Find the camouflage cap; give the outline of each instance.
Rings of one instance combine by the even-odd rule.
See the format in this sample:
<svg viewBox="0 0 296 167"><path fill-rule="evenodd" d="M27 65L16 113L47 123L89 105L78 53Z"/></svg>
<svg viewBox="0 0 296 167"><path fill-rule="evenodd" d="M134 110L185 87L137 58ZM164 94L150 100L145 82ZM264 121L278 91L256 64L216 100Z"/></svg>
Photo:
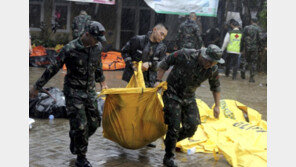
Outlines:
<svg viewBox="0 0 296 167"><path fill-rule="evenodd" d="M99 41L102 42L102 41L106 41L106 39L104 35L105 34L105 30L104 26L100 23L96 21L91 21L88 26L88 32Z"/></svg>
<svg viewBox="0 0 296 167"><path fill-rule="evenodd" d="M220 58L222 57L222 53L223 53L221 49L217 46L213 44L211 44L207 47L209 48L202 48L201 51L201 55L208 60L212 61L213 62L217 62L221 64L223 64L225 62L224 59Z"/></svg>

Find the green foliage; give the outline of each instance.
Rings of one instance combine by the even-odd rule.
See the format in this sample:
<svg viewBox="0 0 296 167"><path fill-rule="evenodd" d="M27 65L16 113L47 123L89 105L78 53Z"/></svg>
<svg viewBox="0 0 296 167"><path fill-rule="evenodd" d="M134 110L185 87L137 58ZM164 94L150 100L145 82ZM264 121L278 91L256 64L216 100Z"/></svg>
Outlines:
<svg viewBox="0 0 296 167"><path fill-rule="evenodd" d="M41 45L45 47L55 47L56 46L56 42L54 41L49 39L45 40L38 38L32 38L32 43L31 41L32 45L35 44L35 46L40 46Z"/></svg>
<svg viewBox="0 0 296 167"><path fill-rule="evenodd" d="M68 43L69 42L68 38L69 34L58 34L60 35L55 35L58 37L54 40L47 38L40 38L40 36L34 36L36 35L32 36L34 35L31 36L31 41L32 45L35 44L35 46L39 46L41 45L47 48L55 47L58 44L62 44L64 45Z"/></svg>
<svg viewBox="0 0 296 167"><path fill-rule="evenodd" d="M56 39L55 40L57 44L61 44L66 45L69 41L69 35L71 34L58 34L60 35L56 35Z"/></svg>
<svg viewBox="0 0 296 167"><path fill-rule="evenodd" d="M266 32L267 30L267 1L265 1L263 6L263 10L259 13L259 22L262 27Z"/></svg>

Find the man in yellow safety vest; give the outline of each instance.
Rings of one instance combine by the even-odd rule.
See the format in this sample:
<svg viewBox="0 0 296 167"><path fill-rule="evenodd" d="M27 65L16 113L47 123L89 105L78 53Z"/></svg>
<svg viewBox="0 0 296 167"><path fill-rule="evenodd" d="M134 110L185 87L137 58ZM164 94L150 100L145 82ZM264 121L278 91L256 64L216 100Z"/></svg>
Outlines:
<svg viewBox="0 0 296 167"><path fill-rule="evenodd" d="M232 77L233 80L236 80L236 77L238 68L238 64L240 52L240 48L242 36L242 32L239 29L239 23L236 21L232 21L232 23L230 24L232 28L232 30L228 32L225 36L224 41L222 46L222 50L223 52L226 48L227 55L226 60L226 66L225 73L226 77L228 77L230 72L230 69L233 68L233 72Z"/></svg>

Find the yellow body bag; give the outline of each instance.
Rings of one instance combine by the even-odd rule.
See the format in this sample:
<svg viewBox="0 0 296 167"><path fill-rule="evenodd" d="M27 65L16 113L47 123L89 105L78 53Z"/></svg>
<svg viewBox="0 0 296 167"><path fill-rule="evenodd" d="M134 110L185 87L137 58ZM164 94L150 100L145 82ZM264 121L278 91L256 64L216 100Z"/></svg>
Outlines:
<svg viewBox="0 0 296 167"><path fill-rule="evenodd" d="M158 94L158 88L166 89L166 82L162 82L157 88L145 88L144 78L141 70L142 64L140 61L138 64L138 71L135 71L131 79L126 88L114 88L102 90L101 95L105 93L106 97L102 119L103 135L106 138L117 143L125 148L132 149L138 149L154 141L162 136L166 133L166 126L164 123L163 103L160 94Z"/></svg>
<svg viewBox="0 0 296 167"><path fill-rule="evenodd" d="M267 122L261 119L261 114L237 101L233 100L220 100L220 114L219 119L215 119L213 115L213 110L207 107L205 103L198 99L196 104L199 108L201 120L201 124L198 128L193 137L185 139L177 143L177 146L181 151L186 152L190 149L194 148L196 152L212 153L216 156L216 153L222 153L228 162L234 167L262 167L267 166ZM246 117L248 121L247 123Z"/></svg>

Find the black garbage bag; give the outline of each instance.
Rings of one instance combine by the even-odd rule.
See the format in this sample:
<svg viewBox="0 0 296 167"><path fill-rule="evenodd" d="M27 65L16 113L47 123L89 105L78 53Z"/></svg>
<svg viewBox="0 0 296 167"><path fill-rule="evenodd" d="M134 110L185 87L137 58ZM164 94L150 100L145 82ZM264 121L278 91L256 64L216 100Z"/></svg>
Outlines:
<svg viewBox="0 0 296 167"><path fill-rule="evenodd" d="M30 98L29 101L29 116L35 118L48 118L50 114L51 115L52 115L56 118L67 118L65 101L65 97L62 91L55 87L51 87L49 88L45 88L45 92L40 92L36 98Z"/></svg>
<svg viewBox="0 0 296 167"><path fill-rule="evenodd" d="M43 92L39 92L37 97L35 98L30 98L29 101L29 116L33 118L45 118L45 119L49 118L49 115L53 115L56 118L67 118L67 115L65 101L65 97L62 91L55 87L51 87L49 88L45 88ZM101 98L97 98L98 109L99 115L102 116L105 100Z"/></svg>

